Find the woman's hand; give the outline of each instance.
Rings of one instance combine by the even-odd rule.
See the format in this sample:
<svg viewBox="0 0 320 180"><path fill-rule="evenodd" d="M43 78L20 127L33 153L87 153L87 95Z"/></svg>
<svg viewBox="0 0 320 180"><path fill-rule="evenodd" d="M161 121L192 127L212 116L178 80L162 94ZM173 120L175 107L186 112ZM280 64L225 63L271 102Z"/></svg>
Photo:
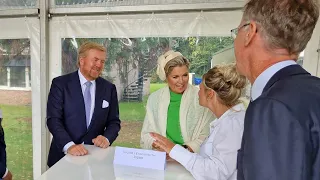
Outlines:
<svg viewBox="0 0 320 180"><path fill-rule="evenodd" d="M159 146L154 143L152 145L152 150L163 152L165 152L165 150L161 149ZM166 160L170 160L171 158L167 152L166 155Z"/></svg>
<svg viewBox="0 0 320 180"><path fill-rule="evenodd" d="M158 149L164 151L168 154L169 154L172 149L175 145L175 144L166 138L159 134L155 133L150 133L151 136L155 139L152 146L156 149Z"/></svg>
<svg viewBox="0 0 320 180"><path fill-rule="evenodd" d="M166 151L162 149L157 145L153 142L152 145L152 150L164 152Z"/></svg>

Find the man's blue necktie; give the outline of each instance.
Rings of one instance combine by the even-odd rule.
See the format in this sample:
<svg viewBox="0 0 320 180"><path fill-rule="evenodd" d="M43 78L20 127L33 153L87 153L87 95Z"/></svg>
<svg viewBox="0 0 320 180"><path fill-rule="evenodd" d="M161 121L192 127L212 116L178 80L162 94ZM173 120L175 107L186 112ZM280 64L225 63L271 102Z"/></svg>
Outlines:
<svg viewBox="0 0 320 180"><path fill-rule="evenodd" d="M86 87L84 94L85 112L86 110L86 122L88 128L90 124L90 119L91 103L91 95L90 88L92 84L90 81L88 81L85 83Z"/></svg>

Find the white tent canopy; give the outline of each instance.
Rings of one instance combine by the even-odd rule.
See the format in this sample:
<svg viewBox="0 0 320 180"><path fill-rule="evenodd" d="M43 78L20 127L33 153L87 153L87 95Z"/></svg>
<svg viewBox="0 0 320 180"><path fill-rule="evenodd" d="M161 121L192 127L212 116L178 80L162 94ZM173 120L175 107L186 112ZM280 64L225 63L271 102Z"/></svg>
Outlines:
<svg viewBox="0 0 320 180"><path fill-rule="evenodd" d="M0 39L16 39L25 38L30 39L31 59L32 103L33 147L33 174L34 178L39 177L47 168L46 163L49 140L48 132L45 124L46 112L46 102L49 86L52 79L57 76L61 75L61 71L62 63L61 58L62 38L123 38L146 37L188 37L193 36L197 37L206 36L230 36L230 30L238 26L242 15L241 9L244 4L243 0L2 0L0 3L0 24L2 24L0 31ZM304 58L303 67L314 75L320 76L319 50L320 48L320 21L318 23L312 37L304 53Z"/></svg>

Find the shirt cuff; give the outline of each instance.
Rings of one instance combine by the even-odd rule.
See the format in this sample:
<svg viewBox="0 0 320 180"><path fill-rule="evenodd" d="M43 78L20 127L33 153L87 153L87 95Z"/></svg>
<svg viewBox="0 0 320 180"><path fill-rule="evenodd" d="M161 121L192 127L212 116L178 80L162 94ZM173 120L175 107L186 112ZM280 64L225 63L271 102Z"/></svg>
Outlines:
<svg viewBox="0 0 320 180"><path fill-rule="evenodd" d="M73 145L74 145L76 144L72 141L71 141L65 145L63 149L63 151L66 155L67 154L67 150Z"/></svg>
<svg viewBox="0 0 320 180"><path fill-rule="evenodd" d="M177 161L182 165L186 167L187 163L189 162L192 157L193 153L192 153L183 147L179 145L176 144L172 149L169 154L169 156Z"/></svg>
<svg viewBox="0 0 320 180"><path fill-rule="evenodd" d="M8 169L6 168L5 174L3 175L2 179L6 177L8 173Z"/></svg>
<svg viewBox="0 0 320 180"><path fill-rule="evenodd" d="M110 147L110 142L107 137L106 139L109 144Z"/></svg>

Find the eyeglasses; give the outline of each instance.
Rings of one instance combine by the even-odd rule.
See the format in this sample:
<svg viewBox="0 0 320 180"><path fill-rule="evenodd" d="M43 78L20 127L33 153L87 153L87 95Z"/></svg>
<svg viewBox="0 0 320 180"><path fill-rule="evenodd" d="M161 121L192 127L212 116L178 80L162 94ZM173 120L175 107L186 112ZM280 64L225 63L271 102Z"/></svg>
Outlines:
<svg viewBox="0 0 320 180"><path fill-rule="evenodd" d="M231 37L234 39L237 37L238 33L239 30L244 27L250 25L250 23L247 23L237 28L231 30Z"/></svg>

